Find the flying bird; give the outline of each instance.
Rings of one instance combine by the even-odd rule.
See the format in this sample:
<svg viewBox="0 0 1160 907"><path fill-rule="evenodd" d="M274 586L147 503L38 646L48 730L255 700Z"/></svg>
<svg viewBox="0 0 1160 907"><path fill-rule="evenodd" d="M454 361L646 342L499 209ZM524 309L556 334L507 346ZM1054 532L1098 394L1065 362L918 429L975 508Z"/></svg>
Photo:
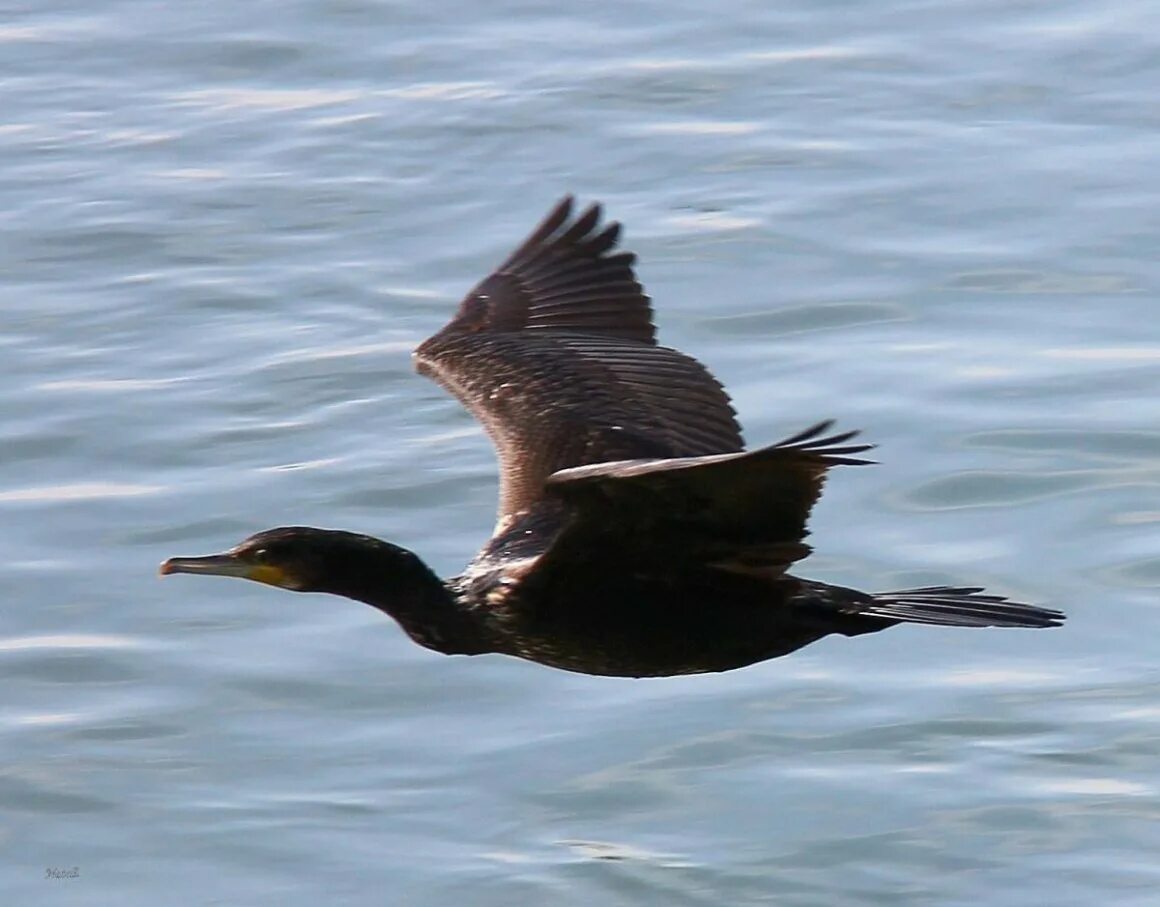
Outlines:
<svg viewBox="0 0 1160 907"><path fill-rule="evenodd" d="M466 296L452 320L413 353L417 369L451 392L482 425L496 447L500 473L498 520L492 537L459 576L442 580L411 551L364 534L306 527L283 527L259 532L219 556L170 558L160 572L235 576L295 591L330 593L368 603L393 618L414 642L444 654L504 653L561 669L597 675L643 677L726 671L784 655L831 634L857 636L905 623L961 627L1054 627L1065 619L1059 611L1014 602L972 586L935 586L872 594L792 575L793 566L809 554L807 519L831 467L869 463L860 456L871 447L826 421L765 447L747 450L725 389L697 359L657 343L651 303L634 274L634 254L617 250L620 224L602 224L599 204L575 215L571 196L560 201L517 249Z"/></svg>

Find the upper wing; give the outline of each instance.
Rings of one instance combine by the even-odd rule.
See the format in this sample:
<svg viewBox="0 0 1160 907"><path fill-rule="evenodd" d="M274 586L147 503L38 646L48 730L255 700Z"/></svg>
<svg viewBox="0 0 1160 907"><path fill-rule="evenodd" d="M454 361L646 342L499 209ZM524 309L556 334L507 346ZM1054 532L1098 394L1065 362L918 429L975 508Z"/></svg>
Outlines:
<svg viewBox="0 0 1160 907"><path fill-rule="evenodd" d="M858 432L824 436L833 423L824 422L771 446L749 452L666 460L641 460L585 466L563 470L547 480L548 493L566 503L573 516L546 555L615 550L627 559L722 569L774 577L810 552L805 543L807 518L821 491L827 469L836 465L859 465L871 462L853 456L871 448L869 444L847 444Z"/></svg>
<svg viewBox="0 0 1160 907"><path fill-rule="evenodd" d="M628 458L693 456L739 451L743 442L728 396L706 368L690 356L657 345L649 300L634 276L632 253L613 253L621 228L616 222L599 227L600 207L595 204L573 220L571 197L563 199L509 258L467 295L452 321L415 350L416 367L453 393L481 423L494 442L500 462L500 522L527 509L542 496L546 477L568 467Z"/></svg>

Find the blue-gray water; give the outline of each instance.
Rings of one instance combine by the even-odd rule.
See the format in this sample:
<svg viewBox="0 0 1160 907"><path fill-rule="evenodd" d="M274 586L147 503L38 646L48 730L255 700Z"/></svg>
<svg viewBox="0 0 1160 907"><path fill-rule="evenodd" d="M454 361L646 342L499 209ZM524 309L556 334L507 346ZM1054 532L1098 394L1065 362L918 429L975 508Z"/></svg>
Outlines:
<svg viewBox="0 0 1160 907"><path fill-rule="evenodd" d="M753 905L1153 905L1160 882L1160 265L1160 49L1153 4L1142 2L759 2L575 4L370 2L15 2L0 21L0 536L1 640L0 887L5 905ZM446 573L459 568L491 529L496 478L489 444L457 403L410 370L409 348L447 320L460 296L567 190L601 201L622 221L660 315L662 339L702 357L731 388L751 441L769 441L829 415L877 440L881 466L836 473L817 512L807 575L866 588L967 581L1069 611L1065 630L996 632L901 628L869 638L827 640L797 655L730 674L644 682L573 676L501 657L449 659L420 650L368 607L235 582L154 576L163 556L215 551L264 526L299 522L367 531L410 545Z"/></svg>

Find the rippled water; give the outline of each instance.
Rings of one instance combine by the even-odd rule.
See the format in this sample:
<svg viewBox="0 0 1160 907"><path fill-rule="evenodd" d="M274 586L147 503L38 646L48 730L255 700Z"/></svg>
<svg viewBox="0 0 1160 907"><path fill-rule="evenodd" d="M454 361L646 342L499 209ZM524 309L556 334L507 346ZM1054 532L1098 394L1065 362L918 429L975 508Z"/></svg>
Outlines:
<svg viewBox="0 0 1160 907"><path fill-rule="evenodd" d="M538 5L327 2L33 4L24 0L0 22L2 272L0 307L0 578L7 607L0 641L2 877L5 904L927 905L1153 905L1159 876L1160 486L1159 117L1160 45L1150 3L783 3ZM798 655L726 675L640 682L574 676L503 658L446 659L417 648L367 607L244 584L154 577L162 556L216 550L261 527L301 522L369 531L414 547L444 572L462 565L491 528L496 480L489 445L456 403L410 370L408 349L444 322L462 293L566 190L604 201L626 227L660 314L663 340L701 356L730 386L752 441L769 441L827 415L868 431L883 465L835 474L817 514L808 575L867 588L969 580L1069 611L1069 626L1057 632L969 632L914 628L821 643Z"/></svg>

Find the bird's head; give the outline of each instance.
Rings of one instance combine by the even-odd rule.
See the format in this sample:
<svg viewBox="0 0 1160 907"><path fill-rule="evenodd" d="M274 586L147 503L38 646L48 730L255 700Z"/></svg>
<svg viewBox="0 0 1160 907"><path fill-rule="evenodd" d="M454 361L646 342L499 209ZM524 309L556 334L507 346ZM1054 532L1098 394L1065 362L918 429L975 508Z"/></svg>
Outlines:
<svg viewBox="0 0 1160 907"><path fill-rule="evenodd" d="M450 590L414 553L385 541L351 532L303 527L283 527L257 533L222 554L197 557L174 557L164 562L159 570L163 575L181 573L239 577L298 592L331 593L367 603L393 617L413 640L424 646L448 654L475 654L495 650L473 614L458 605Z"/></svg>
<svg viewBox="0 0 1160 907"><path fill-rule="evenodd" d="M303 527L281 527L256 533L222 554L194 557L174 557L164 562L159 571L164 575L181 573L239 577L294 591L349 594L352 588L377 582L385 586L400 574L428 571L414 554L400 547L372 537L351 532Z"/></svg>

